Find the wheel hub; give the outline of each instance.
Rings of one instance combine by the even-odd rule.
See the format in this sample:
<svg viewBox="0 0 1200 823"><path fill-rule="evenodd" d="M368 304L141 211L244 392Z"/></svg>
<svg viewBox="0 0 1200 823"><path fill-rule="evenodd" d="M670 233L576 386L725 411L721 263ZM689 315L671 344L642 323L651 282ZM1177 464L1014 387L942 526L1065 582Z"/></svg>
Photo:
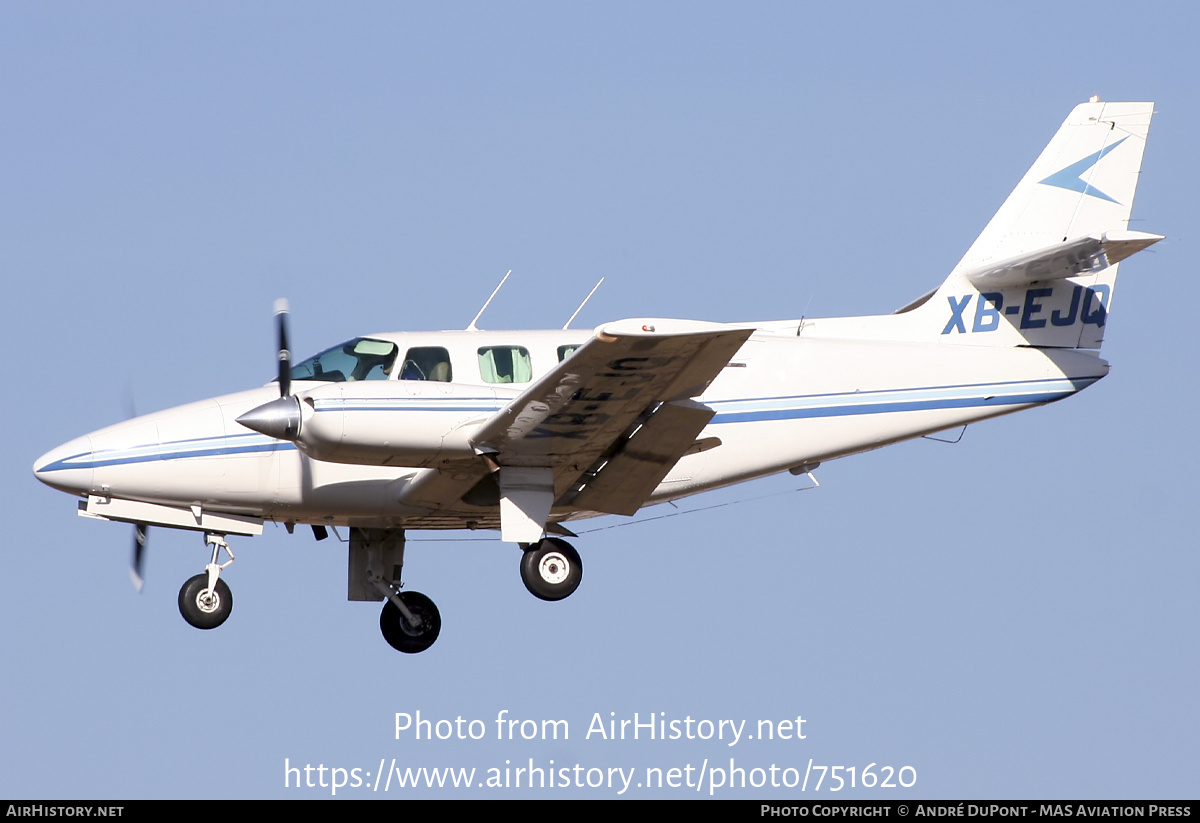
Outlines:
<svg viewBox="0 0 1200 823"><path fill-rule="evenodd" d="M408 621L402 618L399 621L400 628L405 634L415 637L420 637L428 631L430 621L428 616L424 611L408 606L420 623L416 626L410 625Z"/></svg>
<svg viewBox="0 0 1200 823"><path fill-rule="evenodd" d="M211 614L219 610L221 603L219 594L209 589L204 589L196 596L196 604L198 609L207 614Z"/></svg>
<svg viewBox="0 0 1200 823"><path fill-rule="evenodd" d="M558 552L548 552L541 560L539 564L539 574L545 582L556 585L561 583L567 579L570 573L570 565L564 555Z"/></svg>

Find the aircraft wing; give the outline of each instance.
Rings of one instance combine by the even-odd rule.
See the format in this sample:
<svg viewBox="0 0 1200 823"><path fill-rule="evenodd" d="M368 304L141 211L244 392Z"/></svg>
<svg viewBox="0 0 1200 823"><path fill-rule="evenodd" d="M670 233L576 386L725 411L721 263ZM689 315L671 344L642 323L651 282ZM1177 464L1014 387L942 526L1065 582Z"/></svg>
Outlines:
<svg viewBox="0 0 1200 823"><path fill-rule="evenodd" d="M470 440L480 462L428 471L412 480L403 495L404 503L438 509L455 509L461 501L478 504L499 502L503 540L530 543L539 540L555 503L578 510L634 514L713 417L713 410L689 399L702 393L754 330L685 320L621 320L598 329L592 338L480 426Z"/></svg>

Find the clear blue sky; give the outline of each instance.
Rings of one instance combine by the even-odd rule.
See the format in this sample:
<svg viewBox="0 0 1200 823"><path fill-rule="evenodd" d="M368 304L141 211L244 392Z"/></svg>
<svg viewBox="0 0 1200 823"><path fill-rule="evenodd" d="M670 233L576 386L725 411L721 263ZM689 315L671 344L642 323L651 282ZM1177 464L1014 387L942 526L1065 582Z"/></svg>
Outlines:
<svg viewBox="0 0 1200 823"><path fill-rule="evenodd" d="M913 767L915 789L843 791L840 797L1194 797L1200 740L1196 580L1197 404L1189 235L1196 216L1197 12L1188 4L618 4L8 3L0 7L0 264L7 289L0 334L10 357L4 419L5 598L0 599L0 797L325 797L330 789L285 789L285 763L377 771L381 760L407 767L517 768L657 768L857 766ZM378 636L376 605L345 602L345 547L270 527L261 539L233 541L235 613L219 631L195 632L177 615L177 588L207 562L199 536L155 530L141 596L128 583L129 528L77 518L72 500L35 482L29 466L47 448L123 418L130 397L141 413L258 385L273 375L272 299L289 296L298 356L372 330L464 328L504 271L515 271L481 325L515 328L559 327L600 276L609 278L575 325L641 315L728 321L889 312L941 281L1074 105L1091 97L1157 101L1132 227L1169 237L1123 267L1104 351L1113 374L1064 403L972 427L958 446L918 441L821 467L821 489L797 493L794 477L756 482L689 505L739 504L582 536L585 581L567 602L536 602L519 583L517 550L496 540L409 543L405 582L436 599L445 621L438 645L419 657L396 654ZM804 720L805 740L585 740L592 717L632 719L634 712L670 720ZM482 741L394 739L396 712L485 721ZM499 711L514 719L567 720L568 741L496 741ZM837 798L810 790L718 790L717 797ZM615 797L607 788L536 790L537 797ZM440 789L428 796L514 797L526 791ZM695 790L634 788L625 797L697 797ZM340 796L401 797L347 787Z"/></svg>

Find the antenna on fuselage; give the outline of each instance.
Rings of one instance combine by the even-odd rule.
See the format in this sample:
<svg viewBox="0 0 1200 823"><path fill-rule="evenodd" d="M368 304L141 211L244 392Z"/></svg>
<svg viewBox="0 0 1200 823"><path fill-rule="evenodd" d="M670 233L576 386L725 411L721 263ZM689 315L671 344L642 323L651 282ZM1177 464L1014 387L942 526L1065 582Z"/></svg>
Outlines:
<svg viewBox="0 0 1200 823"><path fill-rule="evenodd" d="M488 306L511 274L511 268L502 279L499 284L492 293L478 313L466 329L468 331L474 331L478 330L476 324Z"/></svg>
<svg viewBox="0 0 1200 823"><path fill-rule="evenodd" d="M805 326L805 321L809 307L811 306L813 295L811 294L800 319L796 333L798 337L801 335Z"/></svg>
<svg viewBox="0 0 1200 823"><path fill-rule="evenodd" d="M563 327L563 330L567 330L570 324L598 289L603 282L605 278L602 276L598 282L584 300L570 317Z"/></svg>

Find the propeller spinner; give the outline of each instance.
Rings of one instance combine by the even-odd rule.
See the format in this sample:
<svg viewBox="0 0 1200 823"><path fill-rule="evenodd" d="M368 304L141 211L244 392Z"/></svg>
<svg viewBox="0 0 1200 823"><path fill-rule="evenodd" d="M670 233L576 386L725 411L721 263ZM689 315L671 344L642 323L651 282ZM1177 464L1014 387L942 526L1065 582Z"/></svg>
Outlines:
<svg viewBox="0 0 1200 823"><path fill-rule="evenodd" d="M301 423L299 400L290 394L291 372L291 356L288 344L287 328L288 302L284 297L275 300L274 311L277 322L278 340L278 380L280 387L280 398L252 409L237 418L237 422L254 431L282 440L295 441L299 435Z"/></svg>

